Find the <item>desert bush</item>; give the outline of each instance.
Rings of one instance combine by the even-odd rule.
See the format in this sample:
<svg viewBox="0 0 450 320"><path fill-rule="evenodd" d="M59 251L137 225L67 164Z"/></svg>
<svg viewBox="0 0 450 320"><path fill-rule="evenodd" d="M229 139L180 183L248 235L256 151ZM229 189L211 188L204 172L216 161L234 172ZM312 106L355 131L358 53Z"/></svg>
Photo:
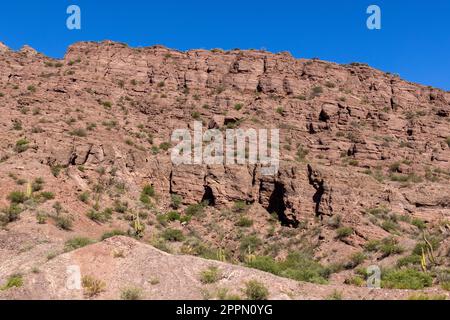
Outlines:
<svg viewBox="0 0 450 320"><path fill-rule="evenodd" d="M59 215L55 217L53 217L53 218L57 227L63 230L67 230L65 231L71 230L71 229L73 225L72 219L66 216L63 216Z"/></svg>
<svg viewBox="0 0 450 320"><path fill-rule="evenodd" d="M105 290L106 284L102 281L91 276L84 276L82 279L82 286L84 290L84 294L88 297L93 297L99 294Z"/></svg>
<svg viewBox="0 0 450 320"><path fill-rule="evenodd" d="M385 231L390 232L397 230L398 228L399 227L397 223L391 220L384 220L381 226Z"/></svg>
<svg viewBox="0 0 450 320"><path fill-rule="evenodd" d="M22 286L23 284L23 278L21 274L15 274L8 277L8 278L5 284L1 287L0 288L2 291L10 289L15 287L17 288Z"/></svg>
<svg viewBox="0 0 450 320"><path fill-rule="evenodd" d="M256 280L249 280L245 285L245 290L244 292L247 298L247 299L252 300L267 300L267 299L269 295L269 291L268 290L263 284Z"/></svg>
<svg viewBox="0 0 450 320"><path fill-rule="evenodd" d="M138 288L133 287L130 287L122 289L121 294L121 299L124 300L141 300L142 296L142 290Z"/></svg>
<svg viewBox="0 0 450 320"><path fill-rule="evenodd" d="M250 235L242 238L240 242L240 250L242 253L247 252L253 252L257 249L262 245L262 240L256 235Z"/></svg>
<svg viewBox="0 0 450 320"><path fill-rule="evenodd" d="M393 269L385 271L382 275L382 280L381 284L383 288L406 289L411 289L416 290L423 289L426 287L431 287L433 279L431 275L426 273L421 272L414 269L406 268L408 269Z"/></svg>
<svg viewBox="0 0 450 320"><path fill-rule="evenodd" d="M94 241L88 238L84 237L77 237L70 239L65 242L65 246L64 251L66 252L78 249L91 244L95 242Z"/></svg>
<svg viewBox="0 0 450 320"><path fill-rule="evenodd" d="M396 265L400 268L405 266L409 266L420 265L421 261L421 256L419 255L413 254L408 256L400 258L397 262Z"/></svg>
<svg viewBox="0 0 450 320"><path fill-rule="evenodd" d="M171 148L171 144L168 142L164 142L159 145L159 149L166 151L169 150L170 146Z"/></svg>
<svg viewBox="0 0 450 320"><path fill-rule="evenodd" d="M191 114L192 118L196 120L200 119L201 114L197 111L193 111Z"/></svg>
<svg viewBox="0 0 450 320"><path fill-rule="evenodd" d="M253 220L245 216L241 216L237 222L235 224L236 226L241 227L251 227L253 224Z"/></svg>
<svg viewBox="0 0 450 320"><path fill-rule="evenodd" d="M112 211L112 209L108 208L100 212L96 210L92 209L86 214L88 218L89 218L94 221L99 222L105 222L111 219Z"/></svg>
<svg viewBox="0 0 450 320"><path fill-rule="evenodd" d="M342 292L338 291L335 289L331 295L327 296L326 300L342 300L343 298Z"/></svg>
<svg viewBox="0 0 450 320"><path fill-rule="evenodd" d="M238 111L242 109L243 105L244 104L238 103L234 105L234 109Z"/></svg>
<svg viewBox="0 0 450 320"><path fill-rule="evenodd" d="M304 161L306 157L309 153L309 150L304 147L305 146L299 145L297 149L296 156L297 161L301 161L300 162Z"/></svg>
<svg viewBox="0 0 450 320"><path fill-rule="evenodd" d="M179 209L181 205L183 200L181 196L176 194L172 194L171 197L171 204L172 208L177 209Z"/></svg>
<svg viewBox="0 0 450 320"><path fill-rule="evenodd" d="M119 230L116 229L116 230L109 231L104 233L101 238L102 241L109 238L116 236L126 236L127 234L126 232Z"/></svg>
<svg viewBox="0 0 450 320"><path fill-rule="evenodd" d="M89 199L90 195L88 191L85 191L80 194L79 193L78 199L84 203L88 203L89 201Z"/></svg>
<svg viewBox="0 0 450 320"><path fill-rule="evenodd" d="M14 148L14 152L15 151L18 153L22 153L29 149L29 141L26 139L19 139L16 143L16 144Z"/></svg>
<svg viewBox="0 0 450 320"><path fill-rule="evenodd" d="M55 198L55 196L53 192L45 191L38 194L45 200L51 200Z"/></svg>
<svg viewBox="0 0 450 320"><path fill-rule="evenodd" d="M247 210L248 206L244 201L239 200L234 202L232 209L235 212L243 212Z"/></svg>
<svg viewBox="0 0 450 320"><path fill-rule="evenodd" d="M23 192L21 191L14 191L10 193L7 198L12 204L21 204L28 200L28 196Z"/></svg>
<svg viewBox="0 0 450 320"><path fill-rule="evenodd" d="M418 294L414 294L410 296L409 296L408 300L446 300L446 295L436 295Z"/></svg>
<svg viewBox="0 0 450 320"><path fill-rule="evenodd" d="M423 220L416 218L414 218L411 222L412 225L416 226L419 230L423 230L426 229L426 224Z"/></svg>
<svg viewBox="0 0 450 320"><path fill-rule="evenodd" d="M353 228L349 227L341 227L336 230L336 235L337 239L344 239L348 237L353 234L354 231Z"/></svg>
<svg viewBox="0 0 450 320"><path fill-rule="evenodd" d="M204 206L201 202L200 204L193 204L188 206L185 210L185 214L189 216L198 216L203 214L204 212Z"/></svg>
<svg viewBox="0 0 450 320"><path fill-rule="evenodd" d="M142 190L142 194L144 194L148 196L153 197L155 194L154 187L151 185L145 185Z"/></svg>
<svg viewBox="0 0 450 320"><path fill-rule="evenodd" d="M166 214L167 221L172 221L181 220L181 217L179 213L175 211L171 211Z"/></svg>
<svg viewBox="0 0 450 320"><path fill-rule="evenodd" d="M60 165L53 165L52 167L51 165L51 169L50 167L52 173L54 177L58 177L63 167Z"/></svg>
<svg viewBox="0 0 450 320"><path fill-rule="evenodd" d="M163 231L162 236L165 240L173 242L176 242L183 241L185 238L181 230L174 229L168 228Z"/></svg>
<svg viewBox="0 0 450 320"><path fill-rule="evenodd" d="M398 242L396 239L392 238L386 238L381 241L381 242L378 248L378 249L383 255L385 257L396 254L402 253L404 250L400 245L399 247Z"/></svg>
<svg viewBox="0 0 450 320"><path fill-rule="evenodd" d="M350 261L344 265L348 269L352 269L364 262L367 257L366 256L363 252L356 252L350 256Z"/></svg>
<svg viewBox="0 0 450 320"><path fill-rule="evenodd" d="M297 253L290 253L283 261L275 261L272 257L266 256L257 256L246 264L247 266L274 274L280 276L296 280L323 284L327 282L327 279L331 271L316 261L308 254L295 252Z"/></svg>
<svg viewBox="0 0 450 320"><path fill-rule="evenodd" d="M200 277L200 281L204 284L209 284L214 283L220 280L222 276L220 270L215 266L211 266L205 270L201 272Z"/></svg>
<svg viewBox="0 0 450 320"><path fill-rule="evenodd" d="M0 224L7 224L14 221L18 220L20 214L23 210L23 209L19 204L12 203L10 206L2 210L2 214L0 216Z"/></svg>
<svg viewBox="0 0 450 320"><path fill-rule="evenodd" d="M36 215L36 219L39 225L40 224L45 224L47 221L47 217L49 217L45 214L41 213L37 213Z"/></svg>
<svg viewBox="0 0 450 320"><path fill-rule="evenodd" d="M41 191L43 188L44 180L41 178L36 178L32 183L31 185L33 193L34 192Z"/></svg>
<svg viewBox="0 0 450 320"><path fill-rule="evenodd" d="M123 202L119 200L115 200L113 209L115 212L122 213L126 213L128 209L128 202Z"/></svg>

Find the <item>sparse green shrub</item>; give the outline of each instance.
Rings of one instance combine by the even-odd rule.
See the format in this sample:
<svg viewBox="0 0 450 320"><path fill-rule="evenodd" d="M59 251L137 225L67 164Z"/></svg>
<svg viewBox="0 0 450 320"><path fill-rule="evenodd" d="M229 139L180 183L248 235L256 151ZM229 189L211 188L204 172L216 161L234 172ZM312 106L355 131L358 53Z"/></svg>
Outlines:
<svg viewBox="0 0 450 320"><path fill-rule="evenodd" d="M65 231L71 230L73 224L72 219L66 216L61 216L59 215L53 218L57 227L63 230L67 230Z"/></svg>
<svg viewBox="0 0 450 320"><path fill-rule="evenodd" d="M284 113L284 108L282 107L278 107L276 110L277 113L281 115L285 114Z"/></svg>
<svg viewBox="0 0 450 320"><path fill-rule="evenodd" d="M101 103L104 108L107 109L111 109L112 105L112 102L108 101L104 101Z"/></svg>
<svg viewBox="0 0 450 320"><path fill-rule="evenodd" d="M342 300L343 298L342 292L339 292L339 291L335 289L332 294L327 297L326 299L329 300Z"/></svg>
<svg viewBox="0 0 450 320"><path fill-rule="evenodd" d="M309 154L309 150L304 147L305 146L300 145L297 150L296 155L296 159L301 162L305 160L306 156Z"/></svg>
<svg viewBox="0 0 450 320"><path fill-rule="evenodd" d="M262 240L258 237L255 235L248 235L250 236L246 236L241 239L240 247L240 251L243 252L253 252L257 249L262 245Z"/></svg>
<svg viewBox="0 0 450 320"><path fill-rule="evenodd" d="M126 213L128 209L128 204L127 202L123 202L119 200L115 200L113 209L115 212L122 213Z"/></svg>
<svg viewBox="0 0 450 320"><path fill-rule="evenodd" d="M19 204L13 203L10 206L5 209L2 210L2 215L0 215L0 225L3 224L7 224L14 221L18 220L20 214L23 210L23 209Z"/></svg>
<svg viewBox="0 0 450 320"><path fill-rule="evenodd" d="M19 139L16 143L14 150L18 153L22 153L29 149L29 141L26 139Z"/></svg>
<svg viewBox="0 0 450 320"><path fill-rule="evenodd" d="M179 213L175 211L171 211L169 212L168 212L166 216L168 222L169 221L177 221L181 220L181 218L180 213Z"/></svg>
<svg viewBox="0 0 450 320"><path fill-rule="evenodd" d="M88 203L89 201L89 199L90 195L88 191L85 191L80 194L79 193L78 199L84 203Z"/></svg>
<svg viewBox="0 0 450 320"><path fill-rule="evenodd" d="M402 267L409 266L420 265L421 261L421 257L422 256L413 254L408 256L400 258L397 262L397 267L401 268Z"/></svg>
<svg viewBox="0 0 450 320"><path fill-rule="evenodd" d="M6 283L1 287L0 288L2 291L10 289L16 287L16 288L21 287L22 287L23 283L23 279L22 275L18 274L13 274L15 275L12 275L8 278Z"/></svg>
<svg viewBox="0 0 450 320"><path fill-rule="evenodd" d="M37 178L32 182L31 187L33 192L41 191L43 188L43 186L44 182L42 178Z"/></svg>
<svg viewBox="0 0 450 320"><path fill-rule="evenodd" d="M99 222L105 222L111 219L112 211L112 209L108 208L100 212L94 209L92 209L86 214L88 218L89 218L94 221Z"/></svg>
<svg viewBox="0 0 450 320"><path fill-rule="evenodd" d="M220 270L215 266L210 266L209 268L201 272L200 277L200 281L204 284L209 284L214 283L220 280L222 276Z"/></svg>
<svg viewBox="0 0 450 320"><path fill-rule="evenodd" d="M25 202L28 198L28 197L24 192L20 191L14 191L10 193L7 198L12 204L21 204Z"/></svg>
<svg viewBox="0 0 450 320"><path fill-rule="evenodd" d="M253 224L253 220L245 216L241 216L238 221L237 221L235 225L239 227L251 227Z"/></svg>
<svg viewBox="0 0 450 320"><path fill-rule="evenodd" d="M116 236L126 236L127 234L126 232L119 230L111 230L113 231L106 232L102 235L101 239L102 241L109 238Z"/></svg>
<svg viewBox="0 0 450 320"><path fill-rule="evenodd" d="M33 93L36 92L36 87L33 85L29 85L27 88L27 90Z"/></svg>
<svg viewBox="0 0 450 320"><path fill-rule="evenodd" d="M151 185L145 185L142 190L142 194L144 194L148 196L153 197L155 194L154 187Z"/></svg>
<svg viewBox="0 0 450 320"><path fill-rule="evenodd" d="M184 240L185 238L181 230L176 229L172 229L168 228L163 231L162 236L165 240L173 242L179 242Z"/></svg>
<svg viewBox="0 0 450 320"><path fill-rule="evenodd" d="M160 144L159 147L160 149L165 151L169 150L169 149L171 146L172 145L168 142L164 142Z"/></svg>
<svg viewBox="0 0 450 320"><path fill-rule="evenodd" d="M423 230L426 229L426 225L424 221L420 219L416 218L414 218L411 222L412 225L416 226L419 230Z"/></svg>
<svg viewBox="0 0 450 320"><path fill-rule="evenodd" d="M348 237L353 234L354 231L353 228L349 227L341 227L336 230L336 235L337 239L344 239Z"/></svg>
<svg viewBox="0 0 450 320"><path fill-rule="evenodd" d="M447 137L446 142L449 147L450 147L450 137Z"/></svg>
<svg viewBox="0 0 450 320"><path fill-rule="evenodd" d="M102 281L91 276L84 276L82 279L82 286L84 290L84 294L88 297L93 297L99 294L105 290L106 284Z"/></svg>
<svg viewBox="0 0 450 320"><path fill-rule="evenodd" d="M256 280L249 280L245 285L245 290L244 292L248 300L267 300L267 299L269 295L269 291L268 290L263 284Z"/></svg>
<svg viewBox="0 0 450 320"><path fill-rule="evenodd" d="M429 274L418 271L415 269L393 269L385 271L382 275L382 280L381 284L384 288L407 289L411 289L416 290L423 289L432 285L433 277Z"/></svg>
<svg viewBox="0 0 450 320"><path fill-rule="evenodd" d="M84 237L77 237L70 239L65 242L65 246L64 251L67 252L78 249L91 244L95 242L94 241L88 238Z"/></svg>
<svg viewBox="0 0 450 320"><path fill-rule="evenodd" d="M63 167L60 165L53 165L52 167L51 165L51 169L50 167L52 173L54 177L58 177Z"/></svg>
<svg viewBox="0 0 450 320"><path fill-rule="evenodd" d="M203 214L204 210L204 206L201 202L200 204L193 204L188 206L185 210L185 214L189 216L198 216Z"/></svg>
<svg viewBox="0 0 450 320"><path fill-rule="evenodd" d="M378 247L378 249L383 255L385 257L396 254L402 253L404 250L400 245L399 247L398 242L396 239L392 238L387 238L383 239Z"/></svg>
<svg viewBox="0 0 450 320"><path fill-rule="evenodd" d="M124 300L141 300L142 296L142 290L138 288L133 287L129 287L122 290L121 295L121 299Z"/></svg>
<svg viewBox="0 0 450 320"><path fill-rule="evenodd" d="M381 226L385 231L390 232L394 231L398 229L398 224L395 222L391 220L384 220Z"/></svg>
<svg viewBox="0 0 450 320"><path fill-rule="evenodd" d="M41 213L37 213L36 215L36 219L39 225L40 224L45 224L47 221L47 216L48 218L47 214Z"/></svg>
<svg viewBox="0 0 450 320"><path fill-rule="evenodd" d="M239 201L234 202L232 210L235 212L245 212L247 210L248 206L244 201L239 200Z"/></svg>
<svg viewBox="0 0 450 320"><path fill-rule="evenodd" d="M238 111L242 109L243 105L244 104L238 103L234 105L234 109Z"/></svg>
<svg viewBox="0 0 450 320"><path fill-rule="evenodd" d="M446 300L446 295L436 295L418 294L413 294L407 299L410 300Z"/></svg>
<svg viewBox="0 0 450 320"><path fill-rule="evenodd" d="M40 195L44 200L51 200L55 199L55 196L53 192L45 191L43 192L41 192Z"/></svg>
<svg viewBox="0 0 450 320"><path fill-rule="evenodd" d="M365 281L361 276L357 275L345 279L344 282L344 283L348 285L352 285L360 287L364 286L365 282Z"/></svg>
<svg viewBox="0 0 450 320"><path fill-rule="evenodd" d="M192 118L196 120L199 120L201 115L198 111L193 111L191 114Z"/></svg>
<svg viewBox="0 0 450 320"><path fill-rule="evenodd" d="M172 208L177 209L179 209L181 205L183 200L181 196L176 194L172 194L171 197L171 204Z"/></svg>
<svg viewBox="0 0 450 320"><path fill-rule="evenodd" d="M364 262L367 257L366 256L363 252L358 252L356 253L355 253L350 256L350 261L344 266L348 269L352 269Z"/></svg>

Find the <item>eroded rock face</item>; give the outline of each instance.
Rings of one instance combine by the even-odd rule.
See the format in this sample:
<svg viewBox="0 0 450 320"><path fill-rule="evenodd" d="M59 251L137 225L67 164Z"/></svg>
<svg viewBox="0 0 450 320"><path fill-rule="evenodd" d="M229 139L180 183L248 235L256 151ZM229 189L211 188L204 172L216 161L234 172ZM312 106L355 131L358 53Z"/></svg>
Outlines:
<svg viewBox="0 0 450 320"><path fill-rule="evenodd" d="M296 59L285 53L275 54L258 50L194 50L183 52L157 46L135 49L122 44L110 42L95 43L83 42L70 47L64 59L57 61L44 56L29 48L16 52L0 45L0 132L3 138L0 142L1 173L5 175L10 171L46 176L55 167L62 167L63 173L55 178L55 185L66 186L67 190L92 190L100 183L119 190L109 190L102 200L107 207L119 197L138 206L142 186L148 184L156 188L155 210L165 212L171 209L171 195L179 195L184 206L206 201L217 210L231 208L238 201L261 208L257 211L262 220L274 212L282 225L294 227L306 222L314 224L315 218L342 216L346 223L357 225L364 209L382 204L395 208L398 214L446 216L448 212L446 195L439 195L439 190L447 190L450 153L449 136L450 93L411 83L361 64L340 65L316 60ZM193 130L193 120L202 121L204 127L224 132L227 128L280 129L280 171L274 176L262 176L258 165L174 165L169 155L176 142L170 142L172 131L182 128ZM377 225L361 233L367 238L384 234ZM21 150L17 143L23 137L28 141L26 150ZM74 205L73 212L86 210ZM4 195L14 186L7 185Z"/></svg>
<svg viewBox="0 0 450 320"><path fill-rule="evenodd" d="M325 181L321 174L319 170L314 170L312 166L309 165L307 166L308 172L309 183L313 186L316 191L313 197L313 201L316 203L315 210L316 215L322 218L325 216L333 216L332 195L333 190L331 186Z"/></svg>

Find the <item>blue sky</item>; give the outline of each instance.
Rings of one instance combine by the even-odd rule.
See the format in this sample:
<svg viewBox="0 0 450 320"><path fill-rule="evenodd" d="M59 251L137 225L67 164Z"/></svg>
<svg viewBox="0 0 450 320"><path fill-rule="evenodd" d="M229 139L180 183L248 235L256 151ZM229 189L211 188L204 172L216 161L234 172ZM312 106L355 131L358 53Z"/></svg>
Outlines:
<svg viewBox="0 0 450 320"><path fill-rule="evenodd" d="M194 48L221 48L225 49L240 48L264 48L272 52L289 51L296 57L314 57L339 63L364 62L376 68L398 74L407 80L450 90L450 0L444 0L332 0L278 0L274 1L256 0L229 0L221 2L210 0L173 1L133 0L120 1L112 0L46 0L24 1L3 1L0 5L0 41L14 49L19 49L22 45L27 44L52 57L62 57L68 45L81 40L103 40L107 39L125 42L132 46L145 46L159 44L182 50ZM382 30L371 30L366 29L366 8L371 4L380 5L382 12ZM82 30L68 30L66 26L66 8L72 4L80 5L82 15Z"/></svg>

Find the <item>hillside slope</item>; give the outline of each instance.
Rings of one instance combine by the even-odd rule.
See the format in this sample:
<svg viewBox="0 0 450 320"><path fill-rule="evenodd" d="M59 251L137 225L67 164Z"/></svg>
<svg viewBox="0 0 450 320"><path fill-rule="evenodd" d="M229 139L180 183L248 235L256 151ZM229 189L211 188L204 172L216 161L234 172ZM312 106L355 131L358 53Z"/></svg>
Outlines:
<svg viewBox="0 0 450 320"><path fill-rule="evenodd" d="M2 209L0 237L0 284L5 283L10 275L21 272L27 280L33 268L52 268L53 258L64 252L67 241L77 237L100 239L105 232L126 233L165 251L249 265L294 279L345 287L350 292L360 292L365 267L375 264L387 272L411 270L429 275L424 286L437 289L450 281L450 224L450 93L409 82L359 63L343 65L317 60L295 59L287 53L274 54L255 50L194 50L182 52L158 46L134 49L114 42L90 43L72 44L63 60L49 59L27 46L16 52L0 45L0 205ZM192 127L195 120L203 122L204 128L276 128L280 129L281 167L277 176L264 176L255 165L172 165L170 136L175 129ZM298 294L297 298L324 298L330 289L324 289L324 294ZM293 283L289 280L272 280L270 288L278 298L277 281ZM42 289L42 296L57 298L57 293ZM30 283L24 283L24 296L40 298L26 289ZM14 289L2 291L3 298L16 295ZM403 285L385 279L385 286L398 287ZM311 274L298 272L298 268L311 268ZM103 297L118 297L114 289ZM191 292L186 297L199 298L199 292ZM171 298L169 293L160 292L160 298ZM294 258L296 266L286 267ZM291 254L301 254L300 262ZM423 253L426 266L420 266ZM61 297L68 297L61 287Z"/></svg>

